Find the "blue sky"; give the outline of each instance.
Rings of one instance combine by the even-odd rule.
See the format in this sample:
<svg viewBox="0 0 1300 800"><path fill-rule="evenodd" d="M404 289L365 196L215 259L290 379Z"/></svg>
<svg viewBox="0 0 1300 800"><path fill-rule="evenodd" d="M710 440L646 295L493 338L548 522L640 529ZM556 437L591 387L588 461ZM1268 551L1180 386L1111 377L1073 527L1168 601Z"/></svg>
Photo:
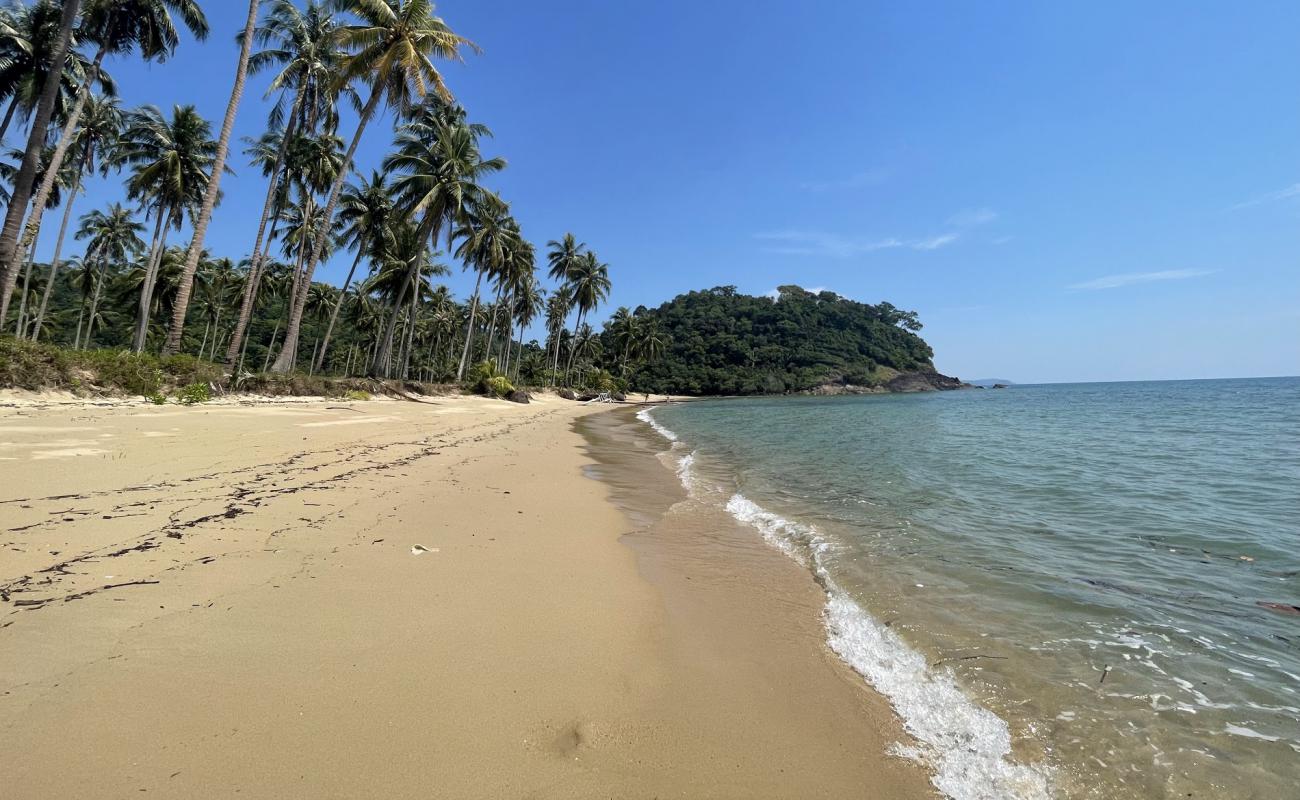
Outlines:
<svg viewBox="0 0 1300 800"><path fill-rule="evenodd" d="M610 306L656 305L683 291L726 284L759 295L787 282L918 310L941 371L968 378L1003 377L1018 381L1117 380L1300 374L1300 198L1299 7L1292 3L869 3L858 0L661 2L446 0L438 12L485 51L444 69L456 97L497 135L485 148L511 164L493 183L511 203L526 235L540 246L570 229L609 262L614 285ZM188 43L165 65L112 62L125 105L190 103L219 124L233 75L243 3L207 1L214 36L204 45ZM240 258L249 250L266 185L239 155L207 239L213 252ZM264 80L255 77L239 115L237 134L257 135L265 123ZM375 166L390 141L391 120L372 125L360 151L359 168ZM120 198L119 178L93 184L79 209ZM338 282L349 260L339 255L319 275ZM463 296L471 284L458 270L449 285Z"/></svg>

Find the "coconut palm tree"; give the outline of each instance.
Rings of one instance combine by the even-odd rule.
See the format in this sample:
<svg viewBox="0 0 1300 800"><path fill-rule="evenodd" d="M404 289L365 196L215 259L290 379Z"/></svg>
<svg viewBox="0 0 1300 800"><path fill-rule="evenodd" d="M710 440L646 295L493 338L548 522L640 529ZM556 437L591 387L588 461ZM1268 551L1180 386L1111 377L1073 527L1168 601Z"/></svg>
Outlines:
<svg viewBox="0 0 1300 800"><path fill-rule="evenodd" d="M467 260L472 253L473 267L478 271L465 352L458 370L458 381L463 375L473 332L473 313L476 309L483 276L498 271L505 260L507 241L518 239L518 228L509 216L508 205L479 185L485 175L505 169L503 158L484 158L478 144L481 136L490 134L485 127L469 125L455 106L431 97L400 130L395 143L395 152L384 160L385 169L399 176L394 180L398 210L411 217L420 216L420 233L435 245L444 234L450 250L456 238L465 238L457 255Z"/></svg>
<svg viewBox="0 0 1300 800"><path fill-rule="evenodd" d="M260 0L249 0L249 7L232 89L215 153L212 177L206 189L194 226L193 234L181 275L176 298L172 310L173 315L162 349L162 356L171 355L179 350L194 277L202 251L208 225L219 196L221 179L237 112L241 101L247 74Z"/></svg>
<svg viewBox="0 0 1300 800"><path fill-rule="evenodd" d="M51 162L54 171L60 169L77 127L81 113L89 97L91 85L100 77L102 60L110 53L125 53L138 50L144 59L162 61L174 51L179 39L171 19L170 10L177 11L193 35L199 39L205 38L208 31L207 23L195 0L87 0L84 17L78 32L82 38L96 45L97 52L59 135ZM35 240L41 221L40 207L33 209L24 229L22 241L15 250L9 248L5 240L13 214L6 218L5 229L0 235L0 266L11 266L16 254ZM47 172L37 193L38 198L49 193L52 187L53 176ZM65 5L78 5L80 0L65 0Z"/></svg>
<svg viewBox="0 0 1300 800"><path fill-rule="evenodd" d="M585 257L587 250L586 244L578 242L573 233L566 233L561 240L552 240L548 242L548 274L550 278L559 282L562 287L568 284L570 275L577 267L581 259ZM552 386L558 373L559 351L559 337L555 336L556 346L552 368ZM565 311L573 309L571 301ZM573 294L570 292L565 295L571 300ZM561 330L563 327L563 317L561 319Z"/></svg>
<svg viewBox="0 0 1300 800"><path fill-rule="evenodd" d="M15 178L3 227L0 231L0 322L6 318L11 295L17 280L19 252L19 235L25 213L33 193L33 184L39 160L46 143L47 132L60 86L63 66L70 50L73 30L80 7L80 0L64 0L61 11L57 39L48 62L51 66L45 78L29 130L29 134L23 157ZM55 175L60 171L56 168L48 171L47 175Z"/></svg>
<svg viewBox="0 0 1300 800"><path fill-rule="evenodd" d="M130 211L115 202L104 211L93 211L81 217L75 239L89 239L84 261L88 265L94 260L98 265L85 331L84 340L80 339L73 346L86 349L90 344L99 306L110 266L123 264L143 251L145 246L141 236L145 228L143 224L134 220Z"/></svg>
<svg viewBox="0 0 1300 800"><path fill-rule="evenodd" d="M362 257L382 250L385 244L384 238L389 236L394 212L392 189L384 172L374 170L369 181L362 177L359 183L348 183L341 194L338 218L341 239L349 249L356 249L356 256L350 267L331 314L326 331L312 367L313 372L321 370L341 307Z"/></svg>
<svg viewBox="0 0 1300 800"><path fill-rule="evenodd" d="M546 301L546 318L545 323L548 336L548 349L546 363L550 370L550 385L555 385L559 354L565 331L565 321L572 306L572 289L563 283L549 295ZM553 346L555 353L553 361L550 355L549 350Z"/></svg>
<svg viewBox="0 0 1300 800"><path fill-rule="evenodd" d="M234 369L255 304L265 256L264 241L269 245L266 235L268 221L277 217L286 202L280 183L290 144L299 130L314 133L318 119L325 119L325 130L332 133L337 124L336 103L341 91L347 91L335 80L342 67L343 52L339 45L338 27L334 18L323 6L311 0L302 12L289 0L273 0L271 9L256 36L264 48L252 57L249 69L255 73L271 67L280 67L271 82L267 95L280 94L269 121L270 135L279 134L273 155L264 160L264 175L270 178L251 256L249 277L246 281L239 314L225 358L226 367ZM284 104L291 91L293 98L286 116ZM274 239L274 226L269 239Z"/></svg>
<svg viewBox="0 0 1300 800"><path fill-rule="evenodd" d="M132 166L132 174L127 183L128 196L140 202L145 210L147 219L152 215L155 224L149 259L145 264L146 278L139 283L142 289L133 348L135 352L143 352L148 331L150 311L154 305L151 297L161 256L165 250L166 230L173 228L179 229L186 211L193 213L205 196L218 145L211 137L211 126L193 107L177 105L169 122L154 105L129 113L127 126L122 136L120 155L122 163Z"/></svg>
<svg viewBox="0 0 1300 800"><path fill-rule="evenodd" d="M512 310L513 320L518 329L518 354L515 360L515 374L517 379L524 345L523 338L527 328L543 311L546 305L545 293L539 285L534 274L530 273L524 283L516 293ZM507 375L509 372L509 350L507 350ZM509 339L506 346L509 347Z"/></svg>
<svg viewBox="0 0 1300 800"><path fill-rule="evenodd" d="M73 146L76 159L70 191L67 198L49 271L49 275L31 336L33 341L38 341L50 297L53 291L60 264L60 256L73 208L85 174L95 172L97 160L106 176L122 128L123 116L116 98L91 98L86 103L80 125L74 134Z"/></svg>
<svg viewBox="0 0 1300 800"><path fill-rule="evenodd" d="M625 378L631 358L640 339L640 321L626 306L618 308L608 323L613 342L620 355L620 375Z"/></svg>
<svg viewBox="0 0 1300 800"><path fill-rule="evenodd" d="M432 0L341 0L350 12L360 19L360 24L348 26L341 31L341 42L352 52L345 62L339 76L341 83L360 82L368 87L369 97L361 109L357 126L344 160L344 165L329 194L322 227L317 233L318 249L323 248L333 223L333 217L342 187L365 129L382 103L405 113L432 88L438 94L450 100L450 93L430 57L459 60L462 47L475 47L472 43L452 31L441 18L435 16ZM294 303L283 349L273 368L278 372L286 372L293 368L306 293L301 293ZM309 258L305 280L310 283L320 257L318 251Z"/></svg>
<svg viewBox="0 0 1300 800"><path fill-rule="evenodd" d="M457 372L457 382L463 379L472 346L482 281L485 276L493 276L501 271L510 251L518 238L518 230L506 204L494 195L487 195L473 208L468 209L464 224L454 232L454 237L462 240L455 252L456 256L477 272L476 282L471 301L464 345Z"/></svg>
<svg viewBox="0 0 1300 800"><path fill-rule="evenodd" d="M598 307L599 303L606 299L611 288L611 284L608 273L608 265L601 263L593 251L587 250L569 275L569 284L572 288L574 303L578 311L575 327L575 331L581 327L583 318ZM574 347L571 351L566 370L566 381L578 348Z"/></svg>
<svg viewBox="0 0 1300 800"><path fill-rule="evenodd" d="M53 0L40 0L33 4L13 3L0 10L0 100L9 99L0 127L0 139L4 138L13 120L29 118L38 104L45 81L54 63L50 55L59 42L62 4ZM75 97L90 70L90 61L74 49L77 31L73 30L74 44L64 62L59 75L60 85L52 116L53 120L66 119L69 98ZM115 87L110 77L101 71L96 82L102 94L109 96L115 94Z"/></svg>

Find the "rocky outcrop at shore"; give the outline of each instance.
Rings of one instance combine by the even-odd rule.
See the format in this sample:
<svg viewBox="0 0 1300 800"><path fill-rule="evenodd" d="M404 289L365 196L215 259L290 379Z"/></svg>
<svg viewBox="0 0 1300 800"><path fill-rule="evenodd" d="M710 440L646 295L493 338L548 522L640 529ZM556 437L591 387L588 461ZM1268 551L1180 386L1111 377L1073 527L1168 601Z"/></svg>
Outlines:
<svg viewBox="0 0 1300 800"><path fill-rule="evenodd" d="M825 383L814 388L805 393L820 396L924 392L976 388L957 378L943 375L935 371L918 371L899 374L884 382L868 385L857 385L841 381Z"/></svg>

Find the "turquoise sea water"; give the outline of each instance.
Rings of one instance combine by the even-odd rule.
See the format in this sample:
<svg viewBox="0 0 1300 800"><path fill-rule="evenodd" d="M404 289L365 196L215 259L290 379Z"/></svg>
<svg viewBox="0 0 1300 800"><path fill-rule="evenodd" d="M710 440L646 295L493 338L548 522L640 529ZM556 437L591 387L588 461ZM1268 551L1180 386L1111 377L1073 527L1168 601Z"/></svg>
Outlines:
<svg viewBox="0 0 1300 800"><path fill-rule="evenodd" d="M929 762L938 787L952 797L1300 797L1300 618L1260 604L1300 605L1300 378L1029 386L905 396L741 399L660 407L643 416L669 438L683 481L699 501L716 503L815 572L829 592L826 619L830 646L890 699L919 744L903 754Z"/></svg>

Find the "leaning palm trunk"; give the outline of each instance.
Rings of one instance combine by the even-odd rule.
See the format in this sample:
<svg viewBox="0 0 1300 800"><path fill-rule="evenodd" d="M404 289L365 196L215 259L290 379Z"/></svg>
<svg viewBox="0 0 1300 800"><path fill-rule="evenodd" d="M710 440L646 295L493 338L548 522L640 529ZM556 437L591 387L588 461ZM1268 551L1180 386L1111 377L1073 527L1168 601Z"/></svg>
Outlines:
<svg viewBox="0 0 1300 800"><path fill-rule="evenodd" d="M249 273L245 283L239 315L229 343L225 359L226 368L232 368L238 356L255 306L262 265L265 258L263 243L267 224L272 214L289 143L295 131L298 112L302 102L303 92L300 87L296 95L293 108L284 129L276 160L271 172L269 185L250 261ZM275 238L275 224L266 245Z"/></svg>
<svg viewBox="0 0 1300 800"><path fill-rule="evenodd" d="M138 308L138 314L132 349L136 354L144 351L152 309L152 298L156 274L165 246L166 229L170 226L171 214L166 217L160 203L157 212L157 217L153 242L142 283Z"/></svg>
<svg viewBox="0 0 1300 800"><path fill-rule="evenodd" d="M13 182L13 188L3 227L0 231L0 322L7 317L11 296L18 277L20 253L25 252L19 246L19 235L32 192L39 159L44 145L63 73L62 66L66 61L71 44L73 28L78 17L81 0L65 0L62 7L58 40L49 62L51 68L42 87L41 93L31 125L22 161ZM56 168L50 170L50 174L58 173Z"/></svg>
<svg viewBox="0 0 1300 800"><path fill-rule="evenodd" d="M310 285L313 274L321 258L332 227L333 217L343 186L347 179L361 138L384 93L383 89L375 88L360 115L357 128L331 189L325 210L315 233L312 251L304 278L304 290L295 298L291 312L282 351L272 367L272 372L285 373L292 369L296 361L296 349L308 292L305 288Z"/></svg>
<svg viewBox="0 0 1300 800"><path fill-rule="evenodd" d="M31 338L33 342L38 341L50 296L53 292L60 263L61 250L64 240L76 197L80 189L83 174L88 163L91 151L88 145L84 151L76 172L71 190L67 200L50 266L49 276L35 321Z"/></svg>
<svg viewBox="0 0 1300 800"><path fill-rule="evenodd" d="M472 342L478 305L480 288L483 272L479 270L471 303L465 341L457 373L457 382L462 382Z"/></svg>
<svg viewBox="0 0 1300 800"><path fill-rule="evenodd" d="M89 349L90 344L99 304L102 294L102 290L107 276L108 260L107 254L101 254L100 259L100 268L95 282L95 286L90 305L89 315L86 326L84 342L80 349Z"/></svg>
<svg viewBox="0 0 1300 800"><path fill-rule="evenodd" d="M318 352L313 362L312 372L321 370L336 322L347 292L364 252L364 242L358 242L358 253L351 266L341 290L332 310L329 322Z"/></svg>
<svg viewBox="0 0 1300 800"><path fill-rule="evenodd" d="M252 41L257 18L260 0L249 0L249 11L243 35L235 80L223 123L210 178L198 217L194 224L194 232L173 306L172 319L162 349L162 356L174 355L179 350L194 279L206 232L219 192L220 179L223 171L235 120L245 85Z"/></svg>
<svg viewBox="0 0 1300 800"><path fill-rule="evenodd" d="M32 271L34 267L35 251L35 243L28 250L21 294L17 317L16 334L18 338L23 338L26 332L27 310Z"/></svg>
<svg viewBox="0 0 1300 800"><path fill-rule="evenodd" d="M19 101L19 97L16 92L12 97L2 122L0 122L0 141L3 141L5 135L15 114Z"/></svg>
<svg viewBox="0 0 1300 800"><path fill-rule="evenodd" d="M60 133L59 138L35 197L33 209L28 218L19 247L20 251L34 242L39 231L45 207L52 193L67 152L73 142L81 114L90 95L90 86L98 77L101 63L106 53L106 48L101 47L85 80L79 89L72 109Z"/></svg>
<svg viewBox="0 0 1300 800"><path fill-rule="evenodd" d="M568 358L566 362L565 381L566 386L569 385L569 376L577 354L576 340L580 330L584 313L584 309L579 309L577 317L575 321L574 340L571 344Z"/></svg>

